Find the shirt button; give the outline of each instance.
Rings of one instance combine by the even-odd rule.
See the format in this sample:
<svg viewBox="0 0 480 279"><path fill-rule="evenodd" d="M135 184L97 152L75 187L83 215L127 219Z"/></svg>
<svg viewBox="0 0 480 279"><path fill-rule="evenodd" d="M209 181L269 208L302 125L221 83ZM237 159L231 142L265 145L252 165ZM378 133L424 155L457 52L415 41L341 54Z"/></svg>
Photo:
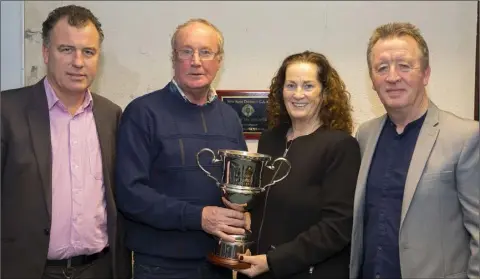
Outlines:
<svg viewBox="0 0 480 279"><path fill-rule="evenodd" d="M381 277L379 276L381 275L377 274L376 273L375 278L379 279Z"/></svg>
<svg viewBox="0 0 480 279"><path fill-rule="evenodd" d="M376 248L380 251L382 251L382 248L383 247L379 246Z"/></svg>
<svg viewBox="0 0 480 279"><path fill-rule="evenodd" d="M49 234L50 236L50 229L46 228L44 230L44 234L48 236Z"/></svg>

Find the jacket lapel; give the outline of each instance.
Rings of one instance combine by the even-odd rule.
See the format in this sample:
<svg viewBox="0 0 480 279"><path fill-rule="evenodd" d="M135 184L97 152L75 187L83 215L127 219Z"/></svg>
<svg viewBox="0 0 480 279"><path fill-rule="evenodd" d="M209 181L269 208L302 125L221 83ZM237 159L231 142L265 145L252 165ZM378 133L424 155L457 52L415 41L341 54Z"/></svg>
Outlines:
<svg viewBox="0 0 480 279"><path fill-rule="evenodd" d="M52 158L51 143L50 126L48 106L45 89L44 88L43 79L33 86L33 94L31 103L27 112L28 118L28 122L33 149L41 178L41 183L43 188L46 207L51 221L52 205L52 180L51 176L52 170Z"/></svg>
<svg viewBox="0 0 480 279"><path fill-rule="evenodd" d="M362 154L362 158L361 165L357 182L357 192L356 197L358 198L357 203L358 209L363 220L363 208L365 196L366 184L369 171L371 163L375 150L378 139L381 132L386 119L386 115L380 117L374 122L369 130L365 132L368 136L364 145L364 149Z"/></svg>
<svg viewBox="0 0 480 279"><path fill-rule="evenodd" d="M437 126L439 121L438 116L438 108L429 100L429 107L425 121L420 131L412 157L407 176L405 186L402 207L400 229L401 229L415 192L418 184L438 135L439 129Z"/></svg>
<svg viewBox="0 0 480 279"><path fill-rule="evenodd" d="M352 262L351 268L353 273L358 273L359 266L363 256L362 252L363 248L364 211L365 198L366 184L371 162L373 157L378 139L386 119L385 115L375 120L362 134L368 135L364 138L357 138L360 144L362 151L362 159L358 177L354 203L354 209L355 215L352 236L352 251L354 251L351 256Z"/></svg>

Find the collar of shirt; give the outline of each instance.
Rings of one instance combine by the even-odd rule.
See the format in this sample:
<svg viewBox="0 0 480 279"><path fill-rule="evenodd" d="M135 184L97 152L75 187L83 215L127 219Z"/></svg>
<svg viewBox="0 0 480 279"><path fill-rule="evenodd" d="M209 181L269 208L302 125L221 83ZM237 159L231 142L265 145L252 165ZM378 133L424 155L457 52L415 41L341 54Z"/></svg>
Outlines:
<svg viewBox="0 0 480 279"><path fill-rule="evenodd" d="M216 99L217 99L217 95L215 90L211 85L207 96L207 101L204 105L206 105L212 102ZM178 85L174 79L172 79L172 82L175 86L180 94L184 99L187 102L189 102L193 104L187 97L183 91ZM202 106L203 105L198 105L198 106Z"/></svg>
<svg viewBox="0 0 480 279"><path fill-rule="evenodd" d="M417 127L421 127L423 124L425 119L428 112L428 109L421 117L411 122L406 125L403 131L400 135L404 134L409 131ZM396 129L396 125L387 114L386 124L395 129Z"/></svg>
<svg viewBox="0 0 480 279"><path fill-rule="evenodd" d="M57 103L63 110L67 110L67 109L64 104L60 101L56 95L54 90L50 84L47 78L45 76L44 80L44 84L47 100L48 105L48 109L51 110ZM93 106L93 99L90 91L87 89L85 93L85 96L84 101L81 107L82 110Z"/></svg>

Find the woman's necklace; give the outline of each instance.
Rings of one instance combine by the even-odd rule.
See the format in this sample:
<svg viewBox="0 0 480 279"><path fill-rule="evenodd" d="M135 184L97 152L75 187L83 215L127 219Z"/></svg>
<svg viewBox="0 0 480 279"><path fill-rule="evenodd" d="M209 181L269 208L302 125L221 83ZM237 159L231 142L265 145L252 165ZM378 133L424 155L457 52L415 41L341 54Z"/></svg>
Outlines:
<svg viewBox="0 0 480 279"><path fill-rule="evenodd" d="M318 124L312 126L312 128L308 130L307 131L306 133L302 133L296 136L294 136L293 126L288 129L286 137L287 142L290 141L292 141L297 138L303 136L308 135L312 133L317 130L321 125L322 127L322 123L318 123Z"/></svg>

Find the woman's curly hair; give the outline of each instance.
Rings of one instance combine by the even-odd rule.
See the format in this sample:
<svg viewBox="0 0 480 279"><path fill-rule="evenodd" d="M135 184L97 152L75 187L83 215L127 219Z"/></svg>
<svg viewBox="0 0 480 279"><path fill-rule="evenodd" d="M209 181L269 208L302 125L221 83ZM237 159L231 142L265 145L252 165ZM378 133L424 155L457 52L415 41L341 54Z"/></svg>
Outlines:
<svg viewBox="0 0 480 279"><path fill-rule="evenodd" d="M331 65L325 56L316 52L307 51L291 55L286 58L277 72L271 83L267 106L268 122L270 129L285 123L291 124L291 120L286 109L283 97L283 91L286 75L287 67L295 63L310 63L316 65L318 69L318 80L322 85L322 91L323 101L320 108L319 117L322 124L328 129L345 131L351 134L353 131L352 108L350 104L350 93L346 90L346 86L335 69Z"/></svg>

